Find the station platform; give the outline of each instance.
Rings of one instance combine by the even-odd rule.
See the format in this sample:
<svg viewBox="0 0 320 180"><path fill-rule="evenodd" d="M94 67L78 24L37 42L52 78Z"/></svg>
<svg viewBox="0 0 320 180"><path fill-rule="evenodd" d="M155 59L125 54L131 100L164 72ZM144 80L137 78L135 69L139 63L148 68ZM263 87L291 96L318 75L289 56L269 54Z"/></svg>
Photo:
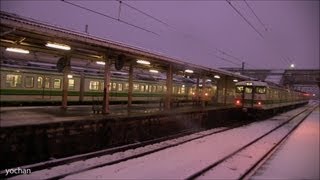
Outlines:
<svg viewBox="0 0 320 180"><path fill-rule="evenodd" d="M70 106L65 110L60 108L60 106L36 106L4 107L0 107L0 127L25 126L25 125L42 124L61 122L79 120L90 120L105 119L117 117L139 117L149 115L162 114L166 113L170 114L179 112L202 111L224 109L231 109L235 107L232 105L221 105L207 106L205 107L189 105L171 108L171 110L164 110L164 108L159 106L160 105L155 103L153 104L135 104L129 109L126 104L120 105L110 105L110 113L108 114L94 113L92 109L92 105L78 105Z"/></svg>
<svg viewBox="0 0 320 180"><path fill-rule="evenodd" d="M320 133L319 135L320 124L319 120L320 114L319 105L293 133L288 138L279 148L257 171L251 178L252 179L306 179L313 180L320 179L320 168L319 164L320 158L319 154L320 150Z"/></svg>

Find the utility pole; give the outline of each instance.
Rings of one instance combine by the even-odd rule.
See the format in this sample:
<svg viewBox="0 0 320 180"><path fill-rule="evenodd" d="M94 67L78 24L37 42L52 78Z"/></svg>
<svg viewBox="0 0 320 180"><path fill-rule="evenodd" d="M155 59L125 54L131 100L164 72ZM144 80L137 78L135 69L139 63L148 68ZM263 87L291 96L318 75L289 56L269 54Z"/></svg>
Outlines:
<svg viewBox="0 0 320 180"><path fill-rule="evenodd" d="M242 62L241 73L243 76L244 70L245 62Z"/></svg>

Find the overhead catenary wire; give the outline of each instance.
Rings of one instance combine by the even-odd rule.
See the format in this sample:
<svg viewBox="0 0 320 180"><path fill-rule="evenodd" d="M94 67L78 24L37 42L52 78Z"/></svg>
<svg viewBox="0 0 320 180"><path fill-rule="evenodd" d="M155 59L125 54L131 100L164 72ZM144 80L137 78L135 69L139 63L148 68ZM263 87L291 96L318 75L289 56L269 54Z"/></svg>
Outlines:
<svg viewBox="0 0 320 180"><path fill-rule="evenodd" d="M124 1L119 0L115 0L118 1L120 3L121 3L134 10L141 13L142 14L143 14L148 17L160 23L169 27L171 27L170 25L163 21L149 14L144 12L145 11L142 11L135 7L129 4L124 2Z"/></svg>
<svg viewBox="0 0 320 180"><path fill-rule="evenodd" d="M254 32L257 32L260 37L264 39L264 37L250 22L246 19L248 18L245 18L239 10L234 7L230 1L231 0L226 0L226 1L238 14L239 15L243 18L248 25L256 31Z"/></svg>
<svg viewBox="0 0 320 180"><path fill-rule="evenodd" d="M247 6L251 11L260 23L263 27L264 27L265 31L269 31L268 30L262 21L257 15L254 11L253 9L246 0L243 1L245 2Z"/></svg>
<svg viewBox="0 0 320 180"><path fill-rule="evenodd" d="M91 12L105 17L111 19L125 24L136 28L158 36L160 35L158 34L157 33L152 31L139 26L133 24L113 17L93 10L79 5L65 0L61 0L62 2L67 3L74 6Z"/></svg>

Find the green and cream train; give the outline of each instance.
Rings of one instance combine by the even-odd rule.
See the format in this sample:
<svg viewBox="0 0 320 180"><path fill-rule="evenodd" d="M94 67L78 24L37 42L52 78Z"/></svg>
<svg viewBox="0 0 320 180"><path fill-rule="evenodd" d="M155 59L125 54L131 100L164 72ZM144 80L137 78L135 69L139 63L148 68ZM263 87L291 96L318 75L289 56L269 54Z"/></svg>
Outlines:
<svg viewBox="0 0 320 180"><path fill-rule="evenodd" d="M62 90L63 78L62 73L57 72L55 65L51 65L38 63L30 63L22 66L8 63L1 66L1 87L0 92L1 106L14 105L56 105L61 104L62 96ZM76 67L72 67L73 73L68 76L68 104L90 104L94 101L102 101L104 84L103 73L93 70L77 70ZM151 79L145 78L139 74L136 74L133 83L133 103L140 103L161 102L165 96L167 90L165 79ZM172 97L174 101L185 102L190 102L196 99L202 99L209 102L216 93L216 85L207 82L205 87L201 87L196 92L196 84L190 79L184 78L180 79L174 78L172 93ZM128 74L119 72L113 72L111 76L110 89L110 104L125 103L128 99ZM194 98L197 97L201 96L201 98Z"/></svg>
<svg viewBox="0 0 320 180"><path fill-rule="evenodd" d="M300 105L308 103L309 98L308 94L301 92L282 87L276 84L259 81L243 81L236 83L236 92L235 103L236 107L241 108L246 112L252 113L267 112L274 112L287 107L291 107Z"/></svg>

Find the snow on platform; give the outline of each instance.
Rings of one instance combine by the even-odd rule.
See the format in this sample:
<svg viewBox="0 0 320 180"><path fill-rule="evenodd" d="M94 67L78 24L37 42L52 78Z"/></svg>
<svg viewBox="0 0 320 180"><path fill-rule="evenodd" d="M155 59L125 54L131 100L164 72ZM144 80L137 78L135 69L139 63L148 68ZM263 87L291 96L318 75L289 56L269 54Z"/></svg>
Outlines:
<svg viewBox="0 0 320 180"><path fill-rule="evenodd" d="M319 153L320 149L320 138L319 130L320 126L319 119L320 116L318 107L288 138L282 145L261 167L251 179L308 179L313 180L320 179Z"/></svg>

